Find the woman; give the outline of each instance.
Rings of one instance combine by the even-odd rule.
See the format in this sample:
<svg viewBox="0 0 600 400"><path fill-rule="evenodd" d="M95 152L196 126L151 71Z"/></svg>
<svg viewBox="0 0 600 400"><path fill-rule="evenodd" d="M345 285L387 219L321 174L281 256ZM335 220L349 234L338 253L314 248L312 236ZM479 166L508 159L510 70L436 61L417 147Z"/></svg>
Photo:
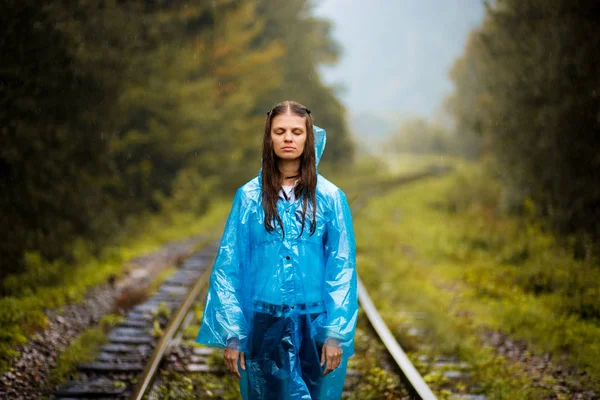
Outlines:
<svg viewBox="0 0 600 400"><path fill-rule="evenodd" d="M295 102L287 101L277 105L267 113L262 153L262 167L257 176L237 190L213 268L201 327L196 342L224 349L224 358L227 369L239 378L241 395L245 399L339 399L342 393L348 359L354 352L354 335L358 314L355 245L351 213L344 193L316 171L325 146L326 138L324 129L314 126L310 110Z"/></svg>

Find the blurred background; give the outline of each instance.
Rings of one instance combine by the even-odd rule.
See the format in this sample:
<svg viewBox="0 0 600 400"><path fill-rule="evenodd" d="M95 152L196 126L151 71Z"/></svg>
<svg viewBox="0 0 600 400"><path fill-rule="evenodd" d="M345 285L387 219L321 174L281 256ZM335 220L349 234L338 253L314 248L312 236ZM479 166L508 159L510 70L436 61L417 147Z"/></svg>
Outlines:
<svg viewBox="0 0 600 400"><path fill-rule="evenodd" d="M316 124L328 132L327 146L319 171L343 189L354 207L360 273L387 322L439 396L475 390L492 398L574 398L574 393L600 393L600 152L600 8L595 0L371 0L227 0L63 1L3 0L1 4L0 77L0 372L14 371L32 334L48 329L49 313L82 301L91 289L126 277L129 259L154 251L169 242L197 236L218 240L235 189L258 174L265 113L279 101L295 100L311 108ZM470 364L467 381L458 384L424 360L440 354L454 356ZM366 381L362 390L376 398L396 398L389 384ZM425 171L438 171L407 183L405 178ZM427 315L414 321L398 310ZM68 372L74 362L56 366ZM53 385L65 377L54 372Z"/></svg>

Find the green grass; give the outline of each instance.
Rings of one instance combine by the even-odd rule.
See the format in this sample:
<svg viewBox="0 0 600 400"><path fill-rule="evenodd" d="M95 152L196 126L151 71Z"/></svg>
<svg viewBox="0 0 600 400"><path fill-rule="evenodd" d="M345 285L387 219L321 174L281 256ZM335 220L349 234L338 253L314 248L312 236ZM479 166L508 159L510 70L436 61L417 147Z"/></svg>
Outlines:
<svg viewBox="0 0 600 400"><path fill-rule="evenodd" d="M542 398L548 395L547 391L531 384L531 379L523 371L523 366L504 359L482 345L478 338L479 328L487 326L524 340L537 352L549 352L564 363L572 364L588 372L590 379L585 384L598 389L600 377L600 328L597 321L600 273L594 260L576 261L530 216L507 216L501 210L502 188L480 166L461 163L455 173L443 178L435 178L409 184L378 198L371 199L355 220L359 271L384 317L397 336L405 336L400 310L425 312L429 318L416 322L425 328L433 353L452 354L473 363L474 379L491 398L511 399ZM433 386L444 387L432 375Z"/></svg>
<svg viewBox="0 0 600 400"><path fill-rule="evenodd" d="M193 373L185 374L169 371L160 373L160 383L153 388L156 397L161 399L178 400L215 399L232 400L239 400L239 395L238 382L237 378L230 374L219 375L202 373Z"/></svg>
<svg viewBox="0 0 600 400"><path fill-rule="evenodd" d="M360 372L360 378L357 385L349 397L349 400L357 400L384 399L394 400L408 397L408 393L404 389L399 377L394 371L388 371L381 362L389 358L383 345L379 340L376 335L368 325L367 318L362 309L359 312L359 318L355 335L355 355L349 359L347 368Z"/></svg>
<svg viewBox="0 0 600 400"><path fill-rule="evenodd" d="M78 364L85 362L92 361L100 346L108 342L107 337L107 332L124 318L119 315L113 314L109 314L101 319L99 325L85 331L75 338L65 351L61 353L57 359L57 363L50 373L50 384L54 386L64 383L72 373L76 371Z"/></svg>
<svg viewBox="0 0 600 400"><path fill-rule="evenodd" d="M410 174L424 170L433 165L455 165L463 162L463 160L453 156L445 155L431 155L425 154L421 155L417 155L409 153L396 153L398 154L388 155L385 158L390 173L394 175L405 175Z"/></svg>
<svg viewBox="0 0 600 400"><path fill-rule="evenodd" d="M55 309L67 304L80 301L90 287L104 283L110 275L121 276L126 262L134 257L154 251L169 241L181 239L200 234L207 234L206 240L216 240L222 232L222 225L230 207L230 200L224 200L215 203L204 216L200 218L188 213L173 214L169 216L149 215L130 223L131 227L120 233L120 244L103 250L99 256L92 255L90 250L91 246L82 241L76 242L73 247L72 262L57 261L51 263L44 260L34 253L27 254L27 271L20 275L7 277L2 283L3 291L8 294L0 299L0 325L3 329L0 333L0 373L10 368L9 359L17 355L16 347L27 341L28 336L37 330L44 328L48 321L44 313L45 309Z"/></svg>

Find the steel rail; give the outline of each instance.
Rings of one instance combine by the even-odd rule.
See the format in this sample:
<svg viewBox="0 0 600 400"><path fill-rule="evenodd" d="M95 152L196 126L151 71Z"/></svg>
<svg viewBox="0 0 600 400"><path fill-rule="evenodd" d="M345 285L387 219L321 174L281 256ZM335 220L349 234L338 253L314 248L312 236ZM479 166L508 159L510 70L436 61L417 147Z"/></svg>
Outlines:
<svg viewBox="0 0 600 400"><path fill-rule="evenodd" d="M435 396L398 343L378 312L361 280L357 276L358 286L358 296L360 304L368 319L371 325L394 360L402 375L406 384L409 386L414 395L423 400L436 400ZM406 184L426 177L445 174L452 169L446 166L435 166L419 172L393 179L386 186L384 192L399 185ZM370 195L357 204L352 207L352 215L355 216L358 211L363 208L374 193L370 193ZM375 187L373 191L378 191Z"/></svg>
<svg viewBox="0 0 600 400"><path fill-rule="evenodd" d="M135 390L130 398L133 400L141 400L151 384L171 340L179 328L181 324L205 286L208 282L213 267L207 267L188 294L185 300L181 305L174 316L170 321L163 335L158 343L139 380Z"/></svg>
<svg viewBox="0 0 600 400"><path fill-rule="evenodd" d="M358 278L358 295L361 306L371 324L400 369L405 378L412 387L415 393L420 399L427 400L436 400L435 396L400 346L379 314L361 280Z"/></svg>

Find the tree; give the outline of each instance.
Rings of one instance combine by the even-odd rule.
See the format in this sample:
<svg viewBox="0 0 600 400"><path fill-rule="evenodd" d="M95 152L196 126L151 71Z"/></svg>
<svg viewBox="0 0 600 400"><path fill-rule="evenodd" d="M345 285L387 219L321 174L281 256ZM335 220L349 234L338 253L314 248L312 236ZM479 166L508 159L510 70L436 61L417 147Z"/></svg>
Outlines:
<svg viewBox="0 0 600 400"><path fill-rule="evenodd" d="M565 234L579 232L600 238L600 160L597 155L600 126L600 75L600 52L600 12L594 0L499 0L487 8L487 14L480 30L473 33L462 60L457 63L453 76L457 88L454 109L462 124L490 136L490 149L503 166L503 173L506 183L517 192L532 199L540 213L556 231Z"/></svg>
<svg viewBox="0 0 600 400"><path fill-rule="evenodd" d="M448 154L456 152L455 148L454 141L450 133L438 126L436 126L421 118L412 118L404 121L400 126L396 132L383 142L385 151L400 153L404 152L418 154Z"/></svg>
<svg viewBox="0 0 600 400"><path fill-rule="evenodd" d="M10 0L0 18L4 32L0 47L0 114L2 146L0 150L0 230L6 235L0 244L1 276L23 270L23 253L36 250L43 260L70 259L74 240L85 240L98 252L118 236L114 234L128 220L147 211L158 212L184 207L202 213L213 194L228 193L256 174L260 166L260 148L265 112L273 103L298 96L314 109L319 121L332 135L328 147L331 160L351 159L352 147L344 123L344 110L331 89L320 83L316 70L318 63L335 61L337 45L331 40L328 23L311 17L308 2L295 0L282 9L290 19L284 20L272 12L280 3L249 0L170 0L126 2L111 0L61 0L42 5L30 0ZM300 36L280 35L289 28Z"/></svg>

